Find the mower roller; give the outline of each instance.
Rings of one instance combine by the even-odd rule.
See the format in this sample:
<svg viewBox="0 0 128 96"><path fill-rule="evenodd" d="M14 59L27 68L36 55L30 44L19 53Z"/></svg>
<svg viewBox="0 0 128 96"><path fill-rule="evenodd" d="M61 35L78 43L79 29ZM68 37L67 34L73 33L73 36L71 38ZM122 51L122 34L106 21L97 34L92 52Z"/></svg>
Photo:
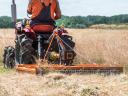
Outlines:
<svg viewBox="0 0 128 96"><path fill-rule="evenodd" d="M67 30L64 29L64 27L60 27L48 25L39 23L41 24L35 24L34 26L30 26L30 24L31 20L27 19L23 19L23 20L17 23L16 23L15 28L16 37L15 42L15 48L14 48L11 46L6 47L4 51L4 58L3 63L4 61L4 66L8 68L13 68L15 67L18 72L26 72L34 74L43 74L50 71L66 73L110 73L119 73L123 72L123 66L113 66L101 64L75 64L74 66L73 62L78 52L74 50L75 44L75 43L73 40L72 36L69 36ZM13 22L16 22L16 6L15 2L13 0L12 9L12 16Z"/></svg>

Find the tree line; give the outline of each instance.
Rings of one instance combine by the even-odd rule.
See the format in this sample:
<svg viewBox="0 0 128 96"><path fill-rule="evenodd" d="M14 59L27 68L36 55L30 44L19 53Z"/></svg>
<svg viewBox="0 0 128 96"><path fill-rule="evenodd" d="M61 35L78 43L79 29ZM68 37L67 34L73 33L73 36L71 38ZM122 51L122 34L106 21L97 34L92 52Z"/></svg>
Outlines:
<svg viewBox="0 0 128 96"><path fill-rule="evenodd" d="M62 25L66 27L67 28L86 28L92 25L97 24L120 24L124 23L122 24L128 23L128 14L125 14L121 15L117 15L109 17L105 16L92 16L90 15L85 17L83 16L62 16L62 18L56 21L57 26L61 26ZM0 19L0 28L12 28L13 26L13 24L11 20L11 17L5 16L1 16Z"/></svg>
<svg viewBox="0 0 128 96"><path fill-rule="evenodd" d="M105 16L92 16L90 15L86 17L78 16L70 16L72 17L66 16L62 16L62 19L61 19L57 21L57 25L63 25L68 28L86 28L92 25L99 24L123 24L128 23L128 14L123 14L125 15L117 15L109 17Z"/></svg>
<svg viewBox="0 0 128 96"><path fill-rule="evenodd" d="M5 16L1 16L0 19L0 28L12 28L13 26L13 24L11 20L11 17Z"/></svg>

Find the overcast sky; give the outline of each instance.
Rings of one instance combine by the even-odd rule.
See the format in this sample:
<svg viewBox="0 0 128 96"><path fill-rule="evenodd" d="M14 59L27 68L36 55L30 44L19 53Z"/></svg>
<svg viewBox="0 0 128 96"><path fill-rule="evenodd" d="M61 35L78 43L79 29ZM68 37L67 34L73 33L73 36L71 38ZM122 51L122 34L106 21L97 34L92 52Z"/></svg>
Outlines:
<svg viewBox="0 0 128 96"><path fill-rule="evenodd" d="M128 0L59 0L60 5L62 12L62 14L70 16L74 16L79 15L83 16L92 15L100 15L109 16L121 14L128 14ZM25 17L26 17L26 7L27 9L28 0L15 0L17 5L18 13L18 18ZM0 0L0 16L1 16L5 15L10 16L11 12L10 11L11 0Z"/></svg>

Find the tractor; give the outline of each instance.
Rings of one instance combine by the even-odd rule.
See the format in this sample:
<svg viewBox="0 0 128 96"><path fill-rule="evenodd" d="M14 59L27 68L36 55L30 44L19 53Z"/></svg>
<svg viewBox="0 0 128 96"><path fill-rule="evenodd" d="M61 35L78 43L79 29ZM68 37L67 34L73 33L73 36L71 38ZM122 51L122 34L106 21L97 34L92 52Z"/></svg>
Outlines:
<svg viewBox="0 0 128 96"><path fill-rule="evenodd" d="M35 24L34 26L30 26L31 20L32 19L23 19L23 20L19 22L15 22L17 21L16 9L16 5L14 0L12 0L11 10L12 12L12 19L15 29L16 38L15 39L15 48L11 46L6 47L4 51L4 57L3 64L4 62L4 67L9 68L16 68L17 71L34 73L39 74L43 74L45 69L59 72L68 73L97 73L95 72L102 73L111 73L111 72L115 73L119 73L123 72L123 67L121 66L113 66L98 64L76 64L75 66L73 62L77 54L75 53L78 53L74 50L75 46L75 43L72 36L68 35L68 33L63 26L59 27L55 26L41 24Z"/></svg>
<svg viewBox="0 0 128 96"><path fill-rule="evenodd" d="M15 25L15 32L16 36L15 43L15 48L14 48L10 46L6 47L4 51L4 64L13 68L16 63L17 64L33 64L37 62L37 60L46 60L51 64L60 64L71 65L73 62L75 55L76 55L74 51L73 50L75 46L75 44L72 39L72 37L68 35L68 32L64 29L63 25L62 27L53 26L45 24L35 24L34 26L30 26L31 20L32 19L24 19L21 21L16 23L16 5L14 1L15 0L13 0L12 9L12 15L13 21ZM15 62L15 64L14 63L13 65L11 64ZM13 56L11 55L9 54L13 54Z"/></svg>

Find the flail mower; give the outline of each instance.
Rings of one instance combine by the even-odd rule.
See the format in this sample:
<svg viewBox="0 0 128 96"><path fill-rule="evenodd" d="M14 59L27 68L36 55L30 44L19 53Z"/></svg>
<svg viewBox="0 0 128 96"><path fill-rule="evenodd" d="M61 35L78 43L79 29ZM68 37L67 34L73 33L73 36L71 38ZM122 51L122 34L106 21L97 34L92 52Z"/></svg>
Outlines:
<svg viewBox="0 0 128 96"><path fill-rule="evenodd" d="M13 68L15 67L18 72L27 72L37 74L43 74L47 71L52 71L66 73L113 73L119 73L123 72L123 67L121 66L113 66L98 64L75 64L74 66L73 62L77 54L78 53L74 50L75 44L75 43L73 40L72 36L69 36L67 31L62 27L53 27L49 25L39 24L33 25L35 26L30 26L30 21L32 20L26 19L25 19L20 22L16 23L16 12L16 6L14 0L13 0L12 9L12 19L15 25L15 31L16 35L15 44L15 48L11 46L6 47L4 51L4 58L3 63L4 61L4 66L8 68Z"/></svg>

